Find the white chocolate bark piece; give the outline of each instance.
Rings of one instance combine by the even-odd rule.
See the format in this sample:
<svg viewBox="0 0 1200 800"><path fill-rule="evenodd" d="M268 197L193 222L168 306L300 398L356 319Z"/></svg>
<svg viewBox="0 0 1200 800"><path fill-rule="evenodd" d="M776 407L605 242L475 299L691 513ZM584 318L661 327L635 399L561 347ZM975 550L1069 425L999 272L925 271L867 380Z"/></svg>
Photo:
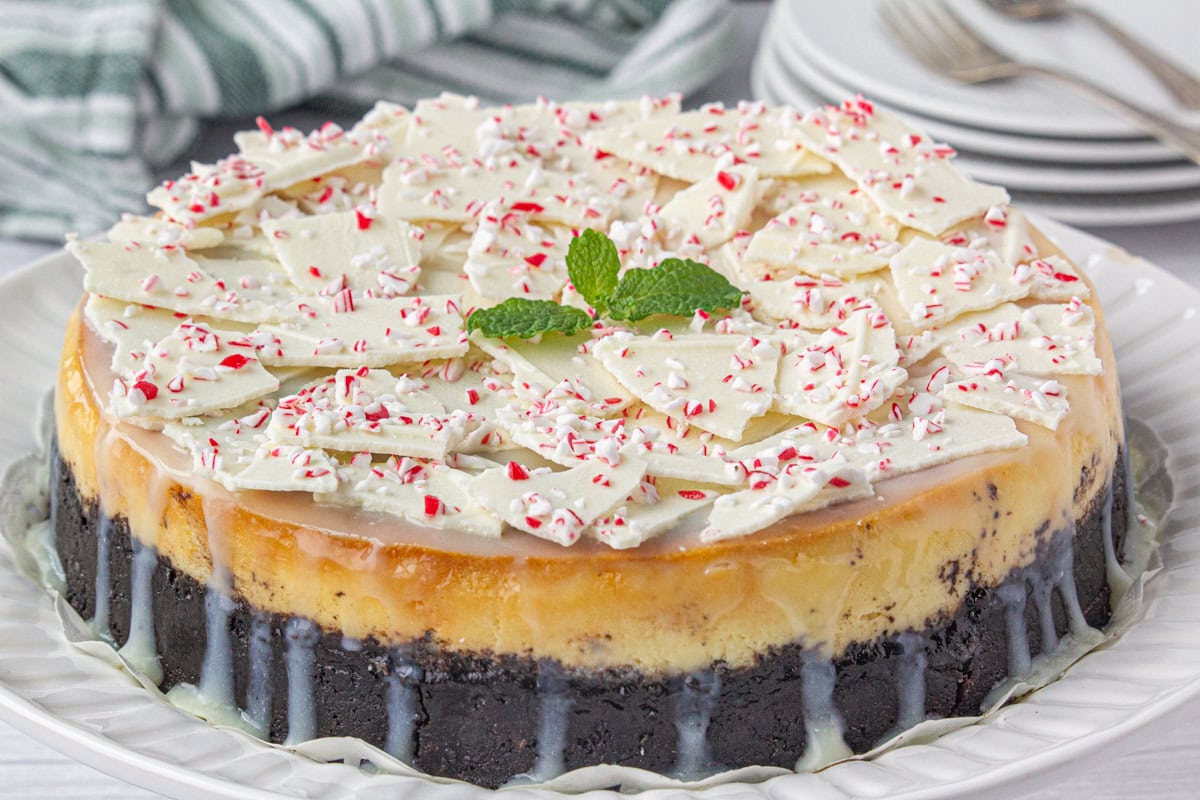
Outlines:
<svg viewBox="0 0 1200 800"><path fill-rule="evenodd" d="M296 286L310 294L332 294L347 288L359 291L370 290L383 298L407 294L415 287L419 278L420 242L415 228L407 223L380 216L371 217L361 209L350 211L266 221L261 225L280 263Z"/></svg>
<svg viewBox="0 0 1200 800"><path fill-rule="evenodd" d="M194 225L186 225L180 222L161 218L124 214L119 222L109 229L106 235L109 242L116 244L137 242L145 246L158 247L178 246L188 250L201 250L215 247L221 244L225 237L220 229Z"/></svg>
<svg viewBox="0 0 1200 800"><path fill-rule="evenodd" d="M981 215L990 208L1007 204L1009 196L1004 189L975 182L954 168L949 161L954 149L936 143L860 97L846 101L840 108L831 106L805 114L794 128L796 134L810 150L830 160L869 194L881 211L903 225L937 236L959 222Z"/></svg>
<svg viewBox="0 0 1200 800"><path fill-rule="evenodd" d="M330 376L280 401L271 416L266 432L271 441L283 445L295 445L347 452L365 452L439 459L444 458L452 445L463 436L463 414L412 413L400 400L378 399L368 406L336 402L335 377Z"/></svg>
<svg viewBox="0 0 1200 800"><path fill-rule="evenodd" d="M715 171L735 163L748 163L766 177L793 177L830 172L830 164L806 150L793 132L797 119L792 109L769 109L761 103L741 103L734 109L712 106L666 118L657 118L589 133L588 142L603 151L610 152L672 178L692 183L711 178Z"/></svg>
<svg viewBox="0 0 1200 800"><path fill-rule="evenodd" d="M770 407L779 359L779 349L766 341L754 338L714 334L679 336L638 336L618 331L594 344L592 353L616 379L643 402L662 413L682 417L690 424L728 439L739 441L750 419L764 415Z"/></svg>
<svg viewBox="0 0 1200 800"><path fill-rule="evenodd" d="M635 493L623 503L595 521L586 531L589 536L616 549L632 548L672 527L689 515L698 513L712 504L721 492L713 488L699 488L693 482L664 479L646 479Z"/></svg>
<svg viewBox="0 0 1200 800"><path fill-rule="evenodd" d="M966 312L990 308L1006 302L1023 298L1029 293L1031 285L1017 283L1010 268L1004 265L994 251L952 246L919 237L914 239L890 260L891 274L902 305L910 321L921 328L940 325Z"/></svg>
<svg viewBox="0 0 1200 800"><path fill-rule="evenodd" d="M888 259L900 248L896 241L900 229L894 222L883 217L865 192L843 180L823 179L797 192L801 201L769 220L753 236L743 257L752 270L770 265L777 277L782 267L785 274L799 272L814 276L833 275L848 277L875 271L887 266Z"/></svg>
<svg viewBox="0 0 1200 800"><path fill-rule="evenodd" d="M882 404L907 377L906 371L898 365L899 354L894 331L886 316L876 310L865 309L854 312L843 322L828 329L817 337L790 331L786 355L780 359L775 406L777 410L814 420L829 425L839 425L854 417L863 415Z"/></svg>
<svg viewBox="0 0 1200 800"><path fill-rule="evenodd" d="M254 407L245 407L220 417L190 418L164 425L163 433L191 452L195 473L215 480L231 491L248 490L312 492L328 492L337 489L336 464L324 451L293 446L281 446L270 443L265 434L266 424L270 417L271 407L261 403Z"/></svg>
<svg viewBox="0 0 1200 800"><path fill-rule="evenodd" d="M948 383L940 394L946 400L984 410L1030 421L1053 430L1057 429L1058 425L1069 410L1066 388L1056 380L1044 378L1035 378L1015 373L993 375L982 375Z"/></svg>
<svg viewBox="0 0 1200 800"><path fill-rule="evenodd" d="M945 404L937 394L926 391L925 380L910 385L906 394L891 404L886 422L878 425L864 423L841 452L850 462L863 467L869 480L873 481L917 471L971 455L1024 446L1027 440L1009 417L954 404Z"/></svg>
<svg viewBox="0 0 1200 800"><path fill-rule="evenodd" d="M92 327L103 340L115 346L111 366L116 373L128 372L139 366L156 343L173 333L181 322L180 317L174 312L94 295L90 295L84 307L84 315Z"/></svg>
<svg viewBox="0 0 1200 800"><path fill-rule="evenodd" d="M386 406L390 412L420 415L428 414L443 415L447 409L436 397L426 391L426 385L410 380L399 380L389 371L382 369L371 369L363 367L352 370L344 369L335 373L334 391L334 404L362 406L367 414Z"/></svg>
<svg viewBox="0 0 1200 800"><path fill-rule="evenodd" d="M177 179L167 181L149 192L146 198L150 205L163 211L168 218L186 224L190 224L244 210L265 193L263 169L239 156L232 155L212 164L191 163L191 172Z"/></svg>
<svg viewBox="0 0 1200 800"><path fill-rule="evenodd" d="M543 469L528 470L514 461L502 468L483 472L475 479L474 492L479 501L513 527L568 547L579 541L586 527L619 504L637 489L645 472L645 464L636 458L623 454L615 466L593 460L560 472Z"/></svg>
<svg viewBox="0 0 1200 800"><path fill-rule="evenodd" d="M411 117L406 108L380 100L366 116L348 132L330 121L306 135L293 128L273 129L260 117L259 130L238 132L234 137L242 158L258 167L262 172L263 187L268 191L284 188L365 161L387 161L396 146L404 141Z"/></svg>
<svg viewBox="0 0 1200 800"><path fill-rule="evenodd" d="M464 355L468 346L458 296L432 295L388 298L360 295L347 288L333 297L315 297L297 304L293 322L261 326L251 337L263 363L275 366L308 365L332 367L383 366L405 362L416 362Z"/></svg>
<svg viewBox="0 0 1200 800"><path fill-rule="evenodd" d="M709 542L741 536L764 528L803 508L813 510L822 504L821 492L828 487L831 491L825 495L826 504L870 495L872 490L861 469L845 463L827 461L812 465L796 463L793 468L785 468L775 479L741 491L721 496L715 500L707 527L699 534L702 541Z"/></svg>
<svg viewBox="0 0 1200 800"><path fill-rule="evenodd" d="M1098 375L1103 367L1095 352L1095 317L1090 307L1076 299L1066 305L1044 304L1023 308L1012 303L964 317L947 330L948 341L943 348L945 356L967 372L974 370L976 365L998 359L1008 369L1035 376L1054 375Z"/></svg>
<svg viewBox="0 0 1200 800"><path fill-rule="evenodd" d="M569 229L536 224L527 220L526 215L515 212L497 203L489 203L481 213L470 241L465 262L462 269L479 295L490 300L503 300L510 297L550 300L558 295L567 279L565 258L571 237Z"/></svg>
<svg viewBox="0 0 1200 800"><path fill-rule="evenodd" d="M1074 298L1087 299L1090 295L1090 290L1075 268L1063 258L1056 256L1051 256L1044 259L1035 259L1026 263L1019 263L1014 268L1014 281L1020 284L1031 283L1029 298L1041 302L1066 302Z"/></svg>
<svg viewBox="0 0 1200 800"><path fill-rule="evenodd" d="M758 200L758 171L751 167L732 166L679 192L661 210L661 216L668 226L666 233L670 242L698 245L706 249L714 248L732 238L736 232L744 228Z"/></svg>
<svg viewBox="0 0 1200 800"><path fill-rule="evenodd" d="M279 382L254 356L253 348L242 333L212 329L205 324L186 321L151 348L139 368L122 374L114 383L110 396L112 409L118 417L152 416L168 419L197 416L234 408L279 389Z"/></svg>
<svg viewBox="0 0 1200 800"><path fill-rule="evenodd" d="M867 280L847 280L830 275L820 277L798 275L790 278L778 279L766 277L748 283L746 287L752 299L755 312L763 317L795 324L803 328L824 330L844 320L856 311L879 308L872 290L877 281Z"/></svg>
<svg viewBox="0 0 1200 800"><path fill-rule="evenodd" d="M613 210L614 201L607 188L594 182L586 175L570 175L546 170L539 164L513 155L487 163L458 161L452 158L430 158L417 161L405 159L395 161L385 169L378 195L379 210L383 215L401 220L464 223L476 217L489 200L501 201L516 211L528 214L532 220L575 227L606 226Z"/></svg>
<svg viewBox="0 0 1200 800"><path fill-rule="evenodd" d="M392 456L385 461L373 462L368 454L359 453L337 470L338 484L333 491L317 494L317 502L356 507L397 516L419 525L436 528L448 528L490 538L501 536L502 525L501 520L478 503L474 496L472 475L442 464Z"/></svg>
<svg viewBox="0 0 1200 800"><path fill-rule="evenodd" d="M271 261L191 258L180 248L149 248L132 243L120 244L73 240L66 247L85 267L84 287L90 293L121 300L164 308L185 314L252 323L283 320L288 315L281 305L295 290L284 271Z"/></svg>
<svg viewBox="0 0 1200 800"><path fill-rule="evenodd" d="M606 417L619 413L633 401L631 393L601 365L589 356L597 342L589 331L571 336L548 334L536 343L516 339L498 340L477 336L472 339L478 347L513 373L512 385L519 397L531 403L550 402L568 411Z"/></svg>

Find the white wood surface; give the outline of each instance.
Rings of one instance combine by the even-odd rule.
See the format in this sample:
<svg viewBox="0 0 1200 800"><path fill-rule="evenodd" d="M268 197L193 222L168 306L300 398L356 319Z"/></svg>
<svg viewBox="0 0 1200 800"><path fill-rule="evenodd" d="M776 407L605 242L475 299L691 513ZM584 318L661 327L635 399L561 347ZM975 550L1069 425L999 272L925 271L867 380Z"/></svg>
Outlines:
<svg viewBox="0 0 1200 800"><path fill-rule="evenodd" d="M1190 800L1200 797L1200 701L1159 723L1153 724L1115 747L1072 765L1033 787L1014 787L1013 796L1036 800L1130 800L1134 798L1160 798L1164 800ZM75 762L0 721L0 798L44 798L48 800L75 800L80 797L101 800L141 800L160 796L123 782ZM1089 229L1094 233L1158 264L1200 288L1200 224L1187 223L1130 229ZM765 16L766 2L740 2L744 37L734 67L698 99L732 101L749 95L749 66ZM55 249L49 245L0 239L0 276ZM224 131L214 139L221 154L233 145Z"/></svg>

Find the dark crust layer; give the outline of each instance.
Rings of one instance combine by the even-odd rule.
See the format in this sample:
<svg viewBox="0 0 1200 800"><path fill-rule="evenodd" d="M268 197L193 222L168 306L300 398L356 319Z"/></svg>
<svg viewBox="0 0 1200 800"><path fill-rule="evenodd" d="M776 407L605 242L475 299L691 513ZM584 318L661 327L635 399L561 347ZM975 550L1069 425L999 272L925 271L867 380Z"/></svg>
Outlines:
<svg viewBox="0 0 1200 800"><path fill-rule="evenodd" d="M421 770L494 788L535 767L539 718L538 682L563 669L522 655L458 652L429 638L390 647L370 639L348 649L340 632L324 630L315 643L314 685L317 736L356 736L383 748L387 735L388 683L400 657L417 668L399 679L418 695L413 762ZM676 711L705 679L687 675L651 680L634 670L565 671L569 710L564 763L566 770L606 761L671 774L677 759ZM749 667L712 666L720 684L707 735L714 766L777 765L791 768L805 749L804 707L800 676L807 649L800 642L771 650ZM1009 673L1005 609L997 588L977 584L967 564L947 563L942 574L947 582L966 581L970 589L956 612L929 620L920 634L926 645L925 710L927 717L976 715L987 693ZM845 742L857 752L868 750L896 725L900 705L896 677L904 653L896 632L850 646L836 657L835 703L845 720ZM206 643L204 586L160 557L152 579L156 638L164 672L163 690L182 683L198 684ZM57 549L67 576L67 600L86 619L95 610L97 504L79 497L70 467L56 458L53 515ZM237 701L246 706L252 620L256 613L270 621L272 693L269 738L277 743L287 738L287 616L257 612L237 598L229 621ZM1104 541L1104 493L1074 528L1073 569L1078 598L1089 625L1103 628L1110 616ZM117 518L109 549L111 632L119 645L128 638L132 547L127 520ZM1118 457L1112 489L1111 528L1118 554L1123 551L1128 513L1124 461ZM1042 636L1034 603L1027 602L1024 612L1030 653L1040 653ZM1067 541L1070 530L1049 532L1047 523L1037 554L1039 563ZM1067 615L1058 591L1052 594L1056 635L1067 632ZM1004 584L1025 582L1025 573L1014 569Z"/></svg>

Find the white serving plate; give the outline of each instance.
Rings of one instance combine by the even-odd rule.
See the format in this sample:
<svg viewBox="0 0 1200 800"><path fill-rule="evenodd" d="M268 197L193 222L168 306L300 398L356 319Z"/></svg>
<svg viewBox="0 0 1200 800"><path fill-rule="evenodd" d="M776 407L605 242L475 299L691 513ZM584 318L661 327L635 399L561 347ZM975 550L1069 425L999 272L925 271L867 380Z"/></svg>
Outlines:
<svg viewBox="0 0 1200 800"><path fill-rule="evenodd" d="M1165 163L1051 163L1048 159L1034 160L977 149L959 136L944 137L940 131L926 127L929 120L902 109L892 109L937 138L943 138L960 150L958 165L979 179L1002 184L1016 190L1125 194L1200 188L1200 165L1185 161ZM853 96L856 92L837 78L823 73L803 57L802 52L776 37L772 43L763 44L773 53L778 76L790 83L806 85L829 101ZM1097 148L1096 142L1089 142L1086 147Z"/></svg>
<svg viewBox="0 0 1200 800"><path fill-rule="evenodd" d="M1046 219L1036 223L1095 278L1115 342L1127 412L1171 444L1166 466L1175 483L1175 502L1164 528L1163 571L1146 585L1145 603L1133 628L1110 646L1087 655L1060 680L981 723L952 732L931 743L900 748L869 761L848 761L816 774L786 775L757 784L728 784L705 790L704 799L775 798L794 800L877 798L920 800L970 795L974 800L1012 795L1013 790L1064 778L1085 759L1095 757L1200 696L1200 428L1184 409L1200 392L1200 292L1161 269L1128 256L1100 240ZM17 573L6 546L0 543L0 719L87 764L144 787L187 800L300 797L328 800L438 796L442 800L480 800L492 793L464 784L436 784L416 778L370 774L346 764L321 764L282 749L270 748L242 734L210 726L156 700L125 675L65 642L49 594ZM71 257L59 252L0 280L0 339L11 344L2 390L8 402L0 418L0 464L8 462L33 448L33 418L46 388L52 384L63 323L78 299L79 271ZM649 800L683 797L682 791L662 789L642 793ZM546 791L516 790L512 797L545 799L558 796ZM589 792L587 800L614 800L612 792Z"/></svg>
<svg viewBox="0 0 1200 800"><path fill-rule="evenodd" d="M773 20L775 36L783 37L827 73L843 76L845 82L870 96L920 113L971 127L1044 136L1087 138L1138 137L1144 135L1135 125L1049 79L1028 77L969 87L929 71L907 53L886 28L878 12L879 0L831 3L820 0L791 0L778 4ZM1185 124L1200 126L1200 113L1176 110L1168 96L1155 79L1103 33L1079 19L1035 23L1012 20L986 8L981 1L954 2L955 10L994 45L1013 56L1069 70L1088 77L1117 94L1172 117ZM1200 75L1200 51L1194 45L1200 26L1200 4L1183 0L1088 0L1088 2L1195 74Z"/></svg>
<svg viewBox="0 0 1200 800"><path fill-rule="evenodd" d="M1070 224L1100 226L1129 226L1168 223L1200 219L1200 189L1153 191L1095 191L1084 193L1061 190L1051 181L1038 182L1048 190L1021 189L995 172L981 175L973 171L980 159L972 160L969 155L956 158L957 164L980 179L1005 184L1014 200L1027 210L1046 215ZM845 98L845 93L827 95L801 81L781 63L772 42L764 42L753 65L751 79L752 92L756 97L772 104L787 104L799 108L810 108ZM896 111L919 127L925 125L922 120L902 111ZM1042 167L1028 167L1035 174ZM938 135L934 129L925 128L929 132Z"/></svg>

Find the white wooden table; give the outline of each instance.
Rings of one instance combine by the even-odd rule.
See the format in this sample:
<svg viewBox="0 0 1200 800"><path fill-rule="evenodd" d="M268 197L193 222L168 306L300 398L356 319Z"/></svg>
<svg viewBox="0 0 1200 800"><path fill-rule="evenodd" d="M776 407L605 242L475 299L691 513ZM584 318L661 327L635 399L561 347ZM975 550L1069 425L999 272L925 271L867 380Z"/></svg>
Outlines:
<svg viewBox="0 0 1200 800"><path fill-rule="evenodd" d="M1200 797L1200 701L1110 750L1096 754L1058 775L1055 783L1030 794L1014 788L1014 796L1035 800L1129 800L1133 798L1158 798L1162 800L1192 800ZM159 797L75 762L0 722L0 798L44 798L48 800L74 800L85 797L101 800L130 800ZM1089 231L1172 271L1200 289L1200 223L1186 223L1129 229L1093 228ZM732 69L696 100L724 100L729 103L750 96L749 67L765 17L766 2L742 2L739 6L743 22L743 40ZM57 248L51 245L0 239L0 276ZM233 146L227 134L221 133L193 154L202 158L225 153Z"/></svg>

